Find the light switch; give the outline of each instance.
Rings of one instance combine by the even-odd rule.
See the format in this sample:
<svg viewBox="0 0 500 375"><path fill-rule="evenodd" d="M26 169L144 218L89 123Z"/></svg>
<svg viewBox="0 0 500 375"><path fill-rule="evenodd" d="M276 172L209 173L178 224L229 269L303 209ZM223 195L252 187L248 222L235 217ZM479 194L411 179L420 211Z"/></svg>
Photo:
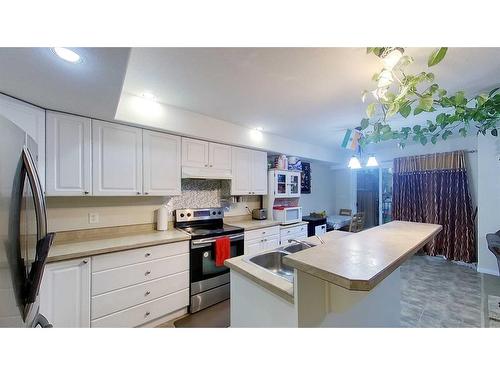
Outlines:
<svg viewBox="0 0 500 375"><path fill-rule="evenodd" d="M99 223L99 214L97 213L89 213L88 216L88 220L89 224L95 224Z"/></svg>

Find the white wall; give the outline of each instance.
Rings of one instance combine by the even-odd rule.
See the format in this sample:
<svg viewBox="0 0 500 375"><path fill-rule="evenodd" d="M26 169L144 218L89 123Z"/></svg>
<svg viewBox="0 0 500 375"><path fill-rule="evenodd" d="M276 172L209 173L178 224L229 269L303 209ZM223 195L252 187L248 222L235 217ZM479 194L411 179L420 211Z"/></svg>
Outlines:
<svg viewBox="0 0 500 375"><path fill-rule="evenodd" d="M487 233L493 233L500 229L500 139L489 136L478 136L478 204L479 208L478 215L478 271L495 275L499 275L496 259L487 247L487 243L485 237Z"/></svg>
<svg viewBox="0 0 500 375"><path fill-rule="evenodd" d="M354 212L356 212L356 174L351 170L347 168L337 169L332 171L334 181L333 188L335 196L334 209L334 213L337 215L342 208L350 209Z"/></svg>
<svg viewBox="0 0 500 375"><path fill-rule="evenodd" d="M315 145L293 140L288 138L264 132L260 133L248 128L200 114L164 104L145 100L132 94L122 93L115 117L117 121L136 124L158 130L162 130L177 134L239 146L248 147L312 159L331 162L336 160L337 156L332 148Z"/></svg>

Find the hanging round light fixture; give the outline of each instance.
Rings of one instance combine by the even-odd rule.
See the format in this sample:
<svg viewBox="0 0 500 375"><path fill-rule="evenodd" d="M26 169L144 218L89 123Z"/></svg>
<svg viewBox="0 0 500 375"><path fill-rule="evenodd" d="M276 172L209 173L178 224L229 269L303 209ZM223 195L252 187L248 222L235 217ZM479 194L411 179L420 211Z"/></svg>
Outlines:
<svg viewBox="0 0 500 375"><path fill-rule="evenodd" d="M348 168L353 169L360 169L361 167L360 161L356 155L353 155L350 160L348 164Z"/></svg>

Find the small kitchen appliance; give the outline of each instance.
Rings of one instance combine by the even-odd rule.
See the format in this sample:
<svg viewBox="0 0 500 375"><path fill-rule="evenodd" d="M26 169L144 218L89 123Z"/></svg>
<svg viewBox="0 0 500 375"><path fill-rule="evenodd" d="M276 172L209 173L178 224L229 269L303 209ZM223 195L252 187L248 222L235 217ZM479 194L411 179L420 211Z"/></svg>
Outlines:
<svg viewBox="0 0 500 375"><path fill-rule="evenodd" d="M279 222L284 225L295 223L302 221L302 208L295 206L273 206L273 216L274 220Z"/></svg>
<svg viewBox="0 0 500 375"><path fill-rule="evenodd" d="M267 209L253 209L252 212L252 218L256 220L263 220L267 219Z"/></svg>

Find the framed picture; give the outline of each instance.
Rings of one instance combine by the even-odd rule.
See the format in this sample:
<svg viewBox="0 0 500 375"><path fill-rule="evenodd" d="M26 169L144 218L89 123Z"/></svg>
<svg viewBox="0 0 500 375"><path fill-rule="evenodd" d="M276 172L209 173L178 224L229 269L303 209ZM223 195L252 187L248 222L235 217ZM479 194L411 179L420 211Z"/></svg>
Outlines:
<svg viewBox="0 0 500 375"><path fill-rule="evenodd" d="M301 184L301 194L310 194L311 192L311 170L310 163L308 162L302 162Z"/></svg>

